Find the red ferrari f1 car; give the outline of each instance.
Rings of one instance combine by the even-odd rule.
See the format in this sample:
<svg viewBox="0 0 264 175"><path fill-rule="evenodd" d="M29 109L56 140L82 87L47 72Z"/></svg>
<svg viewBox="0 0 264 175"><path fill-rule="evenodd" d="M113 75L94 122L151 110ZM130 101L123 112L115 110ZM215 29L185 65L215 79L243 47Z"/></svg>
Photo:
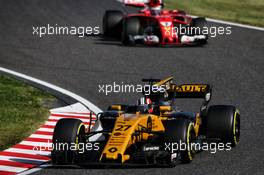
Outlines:
<svg viewBox="0 0 264 175"><path fill-rule="evenodd" d="M103 32L105 37L112 37L121 38L122 43L125 45L143 44L148 45L192 45L196 44L203 45L207 43L208 36L202 32L204 27L206 27L207 23L206 19L201 17L197 18L193 18L187 15L185 11L177 10L163 10L164 4L162 0L121 0L125 6L142 7L142 9L138 13L132 14L125 13L121 11L117 10L107 10L104 15L103 20Z"/></svg>

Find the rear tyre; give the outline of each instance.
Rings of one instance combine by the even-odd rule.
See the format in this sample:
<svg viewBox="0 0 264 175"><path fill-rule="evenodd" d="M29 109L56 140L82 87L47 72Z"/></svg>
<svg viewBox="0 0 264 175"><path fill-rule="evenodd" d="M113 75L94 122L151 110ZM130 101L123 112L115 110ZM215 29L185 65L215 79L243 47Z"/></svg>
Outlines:
<svg viewBox="0 0 264 175"><path fill-rule="evenodd" d="M222 105L217 105L213 106L210 106L206 117L206 137L210 139L210 138L214 138L218 139L225 144L229 143L233 147L235 147L239 141L240 137L240 116L239 112L234 106Z"/></svg>
<svg viewBox="0 0 264 175"><path fill-rule="evenodd" d="M81 120L77 119L60 119L57 123L54 130L52 142L53 142L54 148L52 152L51 153L52 163L61 165L68 164L72 164L78 152L78 150L71 150L70 147L76 146L78 149L77 144L84 141L83 137L82 137L85 133L85 127Z"/></svg>
<svg viewBox="0 0 264 175"><path fill-rule="evenodd" d="M164 141L167 145L170 144L171 146L176 143L178 147L176 151L177 152L173 152L170 149L170 156L168 159L168 165L170 166L174 166L177 164L177 160L173 159L175 157L175 153L176 153L181 163L190 163L193 159L195 155L195 150L191 147L192 143L195 143L196 139L195 131L194 130L194 126L192 122L186 119L176 119L174 120L167 120L163 123L165 128Z"/></svg>
<svg viewBox="0 0 264 175"><path fill-rule="evenodd" d="M134 17L129 17L131 18L126 18L124 21L123 25L122 38L122 43L125 45L130 45L134 44L133 36L138 35L139 35L140 27L141 27L140 22L140 20L138 18Z"/></svg>
<svg viewBox="0 0 264 175"><path fill-rule="evenodd" d="M122 21L124 16L122 12L117 10L109 10L105 12L103 19L103 33L105 37L119 37L121 36L122 26Z"/></svg>

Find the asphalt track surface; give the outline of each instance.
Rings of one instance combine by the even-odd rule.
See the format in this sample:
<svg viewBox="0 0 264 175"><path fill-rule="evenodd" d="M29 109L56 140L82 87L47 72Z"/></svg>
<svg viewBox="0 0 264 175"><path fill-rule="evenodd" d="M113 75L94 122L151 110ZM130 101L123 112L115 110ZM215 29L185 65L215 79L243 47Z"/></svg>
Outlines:
<svg viewBox="0 0 264 175"><path fill-rule="evenodd" d="M264 174L263 162L264 151L263 147L264 111L263 107L264 67L264 49L263 45L264 41L263 32L255 30L233 27L231 36L221 36L210 39L209 44L204 47L172 48L124 47L118 41L104 40L99 36L89 36L82 38L67 35L39 37L32 35L32 26L46 26L47 24L73 26L101 26L102 15L106 9L115 9L122 8L119 4L109 0L59 0L45 1L37 0L31 1L0 0L0 66L7 68L47 81L76 93L89 100L102 109L113 103L134 103L140 94L130 93L105 95L99 92L98 84L110 84L114 82L133 84L139 83L140 79L144 77L164 77L173 75L177 83L198 83L211 83L214 87L212 104L233 104L239 108L242 116L241 141L238 147L229 152L218 152L214 154L207 152L198 153L193 162L187 165L179 165L173 168L93 169L59 168L53 167L40 171L34 174L127 174L240 174Z"/></svg>

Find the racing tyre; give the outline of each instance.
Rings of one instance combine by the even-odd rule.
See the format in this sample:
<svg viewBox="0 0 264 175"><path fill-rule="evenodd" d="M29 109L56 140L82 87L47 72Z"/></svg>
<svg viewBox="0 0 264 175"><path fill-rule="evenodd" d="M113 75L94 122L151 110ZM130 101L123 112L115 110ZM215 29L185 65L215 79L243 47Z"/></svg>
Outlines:
<svg viewBox="0 0 264 175"><path fill-rule="evenodd" d="M206 40L204 41L200 41L200 45L201 43L202 45L207 43L208 38L208 34L203 34L203 32L202 32L204 27L207 27L207 21L206 19L202 17L197 17L199 18L194 18L191 23L191 27L195 27L200 29L200 31L196 31L194 28L193 33L193 35L202 35L202 34L206 36Z"/></svg>
<svg viewBox="0 0 264 175"><path fill-rule="evenodd" d="M71 146L77 146L77 144L84 141L83 137L82 137L85 133L85 127L81 120L77 119L72 119L68 118L70 119L60 119L57 123L54 130L52 142L53 142L54 148L51 154L52 163L54 164L63 165L68 164L72 164L76 155L77 155L78 151L77 149L73 150L70 149Z"/></svg>
<svg viewBox="0 0 264 175"><path fill-rule="evenodd" d="M103 19L103 33L105 37L118 37L122 36L120 34L122 30L122 21L124 16L122 12L117 10L109 10L105 12Z"/></svg>
<svg viewBox="0 0 264 175"><path fill-rule="evenodd" d="M171 149L173 146L175 150L176 148L176 152L172 152L172 150L170 150L168 151L170 152L168 160L168 165L172 167L176 165L177 164L177 160L180 160L181 163L190 163L194 157L195 153L195 151L191 145L193 143L195 143L196 139L195 131L194 130L194 126L192 122L186 119L177 119L173 120L167 120L163 122L165 129L164 141L168 146L170 143ZM180 158L176 159L175 158L176 156ZM174 144L174 146L171 145Z"/></svg>
<svg viewBox="0 0 264 175"><path fill-rule="evenodd" d="M131 18L126 18L124 21L123 25L122 38L122 43L125 45L129 45L134 44L134 41L133 36L138 35L139 35L140 27L140 20L138 18L134 17L129 17Z"/></svg>
<svg viewBox="0 0 264 175"><path fill-rule="evenodd" d="M233 147L235 147L239 141L240 137L240 116L239 112L234 106L222 105L217 105L213 106L210 106L206 117L206 137L210 139L210 138L214 138L218 139L225 144L229 143Z"/></svg>

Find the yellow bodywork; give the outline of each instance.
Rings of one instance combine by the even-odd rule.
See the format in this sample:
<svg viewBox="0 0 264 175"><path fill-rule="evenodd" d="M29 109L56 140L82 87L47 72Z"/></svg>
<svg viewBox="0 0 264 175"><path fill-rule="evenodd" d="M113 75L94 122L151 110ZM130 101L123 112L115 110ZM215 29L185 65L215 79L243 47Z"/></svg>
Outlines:
<svg viewBox="0 0 264 175"><path fill-rule="evenodd" d="M107 159L107 160L120 161L123 163L130 159L130 155L126 154L126 150L133 144L137 142L147 140L149 136L154 135L150 133L156 131L161 132L165 132L165 129L162 123L162 120L167 120L170 115L172 111L172 106L159 106L160 115L146 114L141 114L138 112L135 114L125 114L120 112L116 120L114 128L106 145L100 157L100 161ZM186 93L204 93L207 91L208 85L204 84L186 84L177 86L176 84L172 84L173 77L169 77L154 84L154 86L163 86L167 92ZM201 124L201 118L199 112L196 115L196 120L193 124L196 135L197 137L199 133L199 128ZM121 111L121 105L112 105L111 110ZM148 131L152 132L140 132L141 131ZM141 134L134 134L139 133Z"/></svg>
<svg viewBox="0 0 264 175"><path fill-rule="evenodd" d="M131 158L129 157L131 156L125 154L126 149L131 145L139 141L145 140L149 139L147 138L153 134L148 133L146 133L140 132L142 133L137 136L133 136L134 133L138 131L145 131L149 129L153 132L157 131L164 132L164 128L161 120L159 116L154 115L150 114L142 114L136 113L138 114L120 114L115 123L115 125L110 137L101 155L101 156L100 160L105 159L116 160L121 157L121 162L123 163Z"/></svg>

